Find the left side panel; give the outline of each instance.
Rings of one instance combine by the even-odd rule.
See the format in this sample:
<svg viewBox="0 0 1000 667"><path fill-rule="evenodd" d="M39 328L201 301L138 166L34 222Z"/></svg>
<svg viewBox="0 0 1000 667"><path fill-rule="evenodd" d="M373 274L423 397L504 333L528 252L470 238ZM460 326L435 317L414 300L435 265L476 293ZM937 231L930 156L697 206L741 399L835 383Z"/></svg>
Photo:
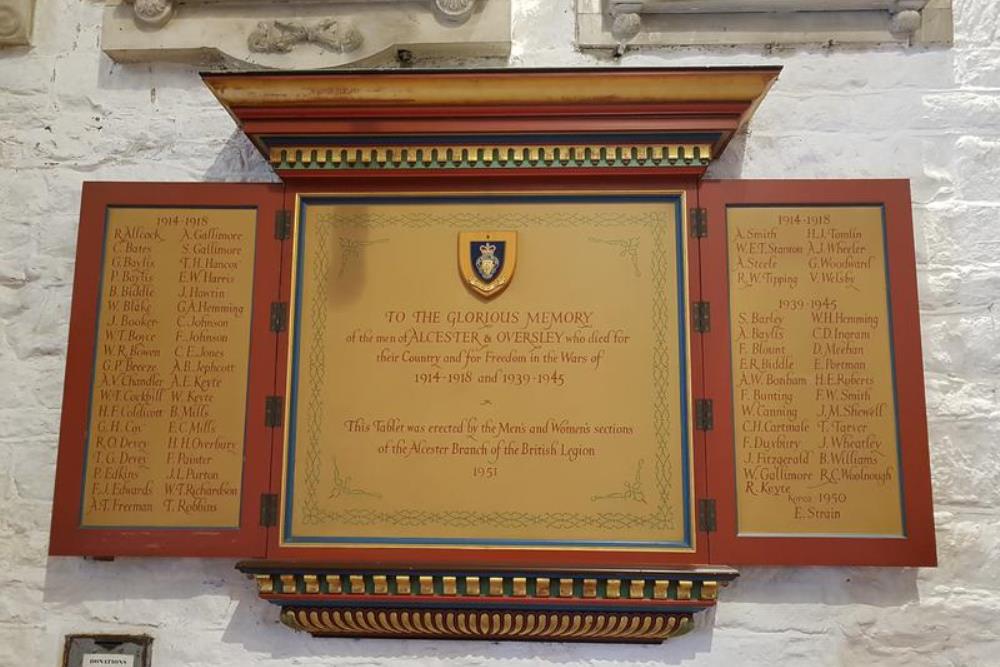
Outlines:
<svg viewBox="0 0 1000 667"><path fill-rule="evenodd" d="M194 556L263 557L267 530L262 525L261 503L270 483L271 430L265 423L265 404L275 385L275 336L272 330L272 302L277 302L282 244L275 235L275 219L282 202L281 184L86 183L83 190L49 554L103 557L124 556Z"/></svg>

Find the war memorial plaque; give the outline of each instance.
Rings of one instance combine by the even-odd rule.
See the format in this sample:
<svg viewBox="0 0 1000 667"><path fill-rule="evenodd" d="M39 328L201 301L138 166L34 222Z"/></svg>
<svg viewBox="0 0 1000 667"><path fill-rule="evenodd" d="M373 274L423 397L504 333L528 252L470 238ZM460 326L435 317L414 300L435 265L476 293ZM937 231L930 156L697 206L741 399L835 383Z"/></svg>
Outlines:
<svg viewBox="0 0 1000 667"><path fill-rule="evenodd" d="M690 447L685 252L681 195L652 196L416 198L355 203L349 199L303 198L295 239L296 249L283 542L290 544L420 544L683 548L691 546Z"/></svg>
<svg viewBox="0 0 1000 667"><path fill-rule="evenodd" d="M910 190L907 180L719 181L703 178L709 165L747 120L779 73L775 68L618 69L537 71L206 74L205 81L281 178L282 183L87 183L83 194L51 537L50 555L233 557L289 627L322 636L659 641L687 631L742 565L933 566L936 558Z"/></svg>

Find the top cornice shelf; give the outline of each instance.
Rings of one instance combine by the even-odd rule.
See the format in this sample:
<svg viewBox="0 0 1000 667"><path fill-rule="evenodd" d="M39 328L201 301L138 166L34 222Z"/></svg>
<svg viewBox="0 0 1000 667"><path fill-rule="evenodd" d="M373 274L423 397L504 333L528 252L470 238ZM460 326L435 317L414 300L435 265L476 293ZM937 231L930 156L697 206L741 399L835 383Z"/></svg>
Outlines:
<svg viewBox="0 0 1000 667"><path fill-rule="evenodd" d="M585 69L409 70L261 73L204 73L202 79L228 109L242 107L403 106L447 105L452 106L485 105L509 106L516 105L546 106L551 105L664 104L726 102L752 104L762 97L780 72L781 67L706 67L702 68Z"/></svg>
<svg viewBox="0 0 1000 667"><path fill-rule="evenodd" d="M662 170L699 176L747 121L781 71L775 67L675 69L469 70L203 74L204 81L280 175L339 175L346 172L419 170L424 173L445 169L455 171L511 169Z"/></svg>

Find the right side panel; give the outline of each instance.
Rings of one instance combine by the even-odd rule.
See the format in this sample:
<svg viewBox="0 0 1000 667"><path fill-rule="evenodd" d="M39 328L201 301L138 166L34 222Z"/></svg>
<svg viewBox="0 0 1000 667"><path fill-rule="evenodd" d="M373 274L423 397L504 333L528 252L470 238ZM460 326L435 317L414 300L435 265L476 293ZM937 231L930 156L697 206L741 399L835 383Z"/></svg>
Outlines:
<svg viewBox="0 0 1000 667"><path fill-rule="evenodd" d="M792 565L934 565L936 561L910 197L908 181L704 181L699 200L709 217L708 235L701 243L703 298L710 303L712 322L705 339L706 395L713 400L714 420L707 444L709 495L717 502L717 531L710 540L713 563Z"/></svg>

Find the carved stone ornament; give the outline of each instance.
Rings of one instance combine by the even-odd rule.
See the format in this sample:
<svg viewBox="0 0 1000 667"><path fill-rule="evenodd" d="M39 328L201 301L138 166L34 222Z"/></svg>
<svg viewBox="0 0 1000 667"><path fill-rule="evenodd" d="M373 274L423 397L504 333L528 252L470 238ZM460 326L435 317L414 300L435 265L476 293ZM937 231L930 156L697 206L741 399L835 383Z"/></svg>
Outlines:
<svg viewBox="0 0 1000 667"><path fill-rule="evenodd" d="M131 0L136 21L147 26L155 27L159 27L166 24L172 17L174 12L175 4L173 0Z"/></svg>
<svg viewBox="0 0 1000 667"><path fill-rule="evenodd" d="M9 46L22 46L30 44L32 29L35 0L0 0L0 47Z"/></svg>
<svg viewBox="0 0 1000 667"><path fill-rule="evenodd" d="M260 22L248 38L248 47L250 51L264 53L286 53L292 50L296 44L310 42L319 44L333 51L344 53L353 52L361 46L363 39L361 35L353 25L333 19L327 19L315 24L282 21Z"/></svg>
<svg viewBox="0 0 1000 667"><path fill-rule="evenodd" d="M102 44L107 54L119 62L177 60L211 66L296 69L325 68L384 62L397 58L397 51L405 51L408 58L442 56L506 57L510 50L510 0L288 0L278 3L255 0L111 0L105 10Z"/></svg>
<svg viewBox="0 0 1000 667"><path fill-rule="evenodd" d="M701 45L766 45L894 43L913 44L951 44L953 37L951 0L577 0L578 43L581 48L611 48L620 52L630 47Z"/></svg>

